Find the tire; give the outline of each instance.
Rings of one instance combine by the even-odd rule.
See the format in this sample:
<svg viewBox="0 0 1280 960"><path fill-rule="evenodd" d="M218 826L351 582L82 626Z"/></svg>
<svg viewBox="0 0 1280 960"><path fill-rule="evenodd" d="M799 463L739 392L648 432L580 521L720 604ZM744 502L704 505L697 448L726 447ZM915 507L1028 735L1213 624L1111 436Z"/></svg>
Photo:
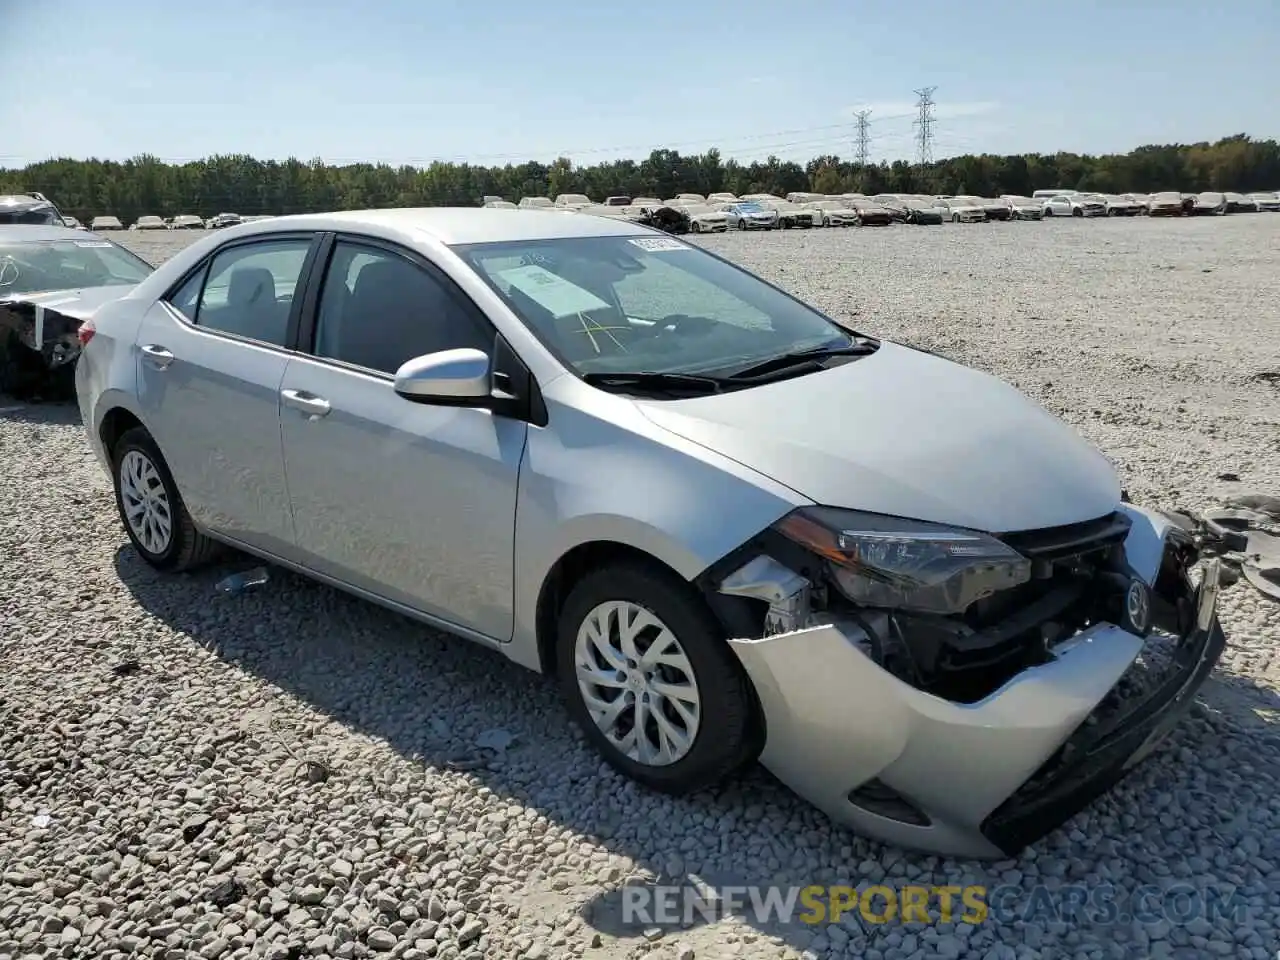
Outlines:
<svg viewBox="0 0 1280 960"><path fill-rule="evenodd" d="M695 222L691 224L691 233L700 233L700 227L698 223Z"/></svg>
<svg viewBox="0 0 1280 960"><path fill-rule="evenodd" d="M759 745L754 718L754 700L747 676L726 642L718 622L691 588L674 576L642 564L628 562L607 565L585 576L568 594L557 627L558 680L571 716L607 763L626 776L650 788L668 794L687 794L716 784L755 758ZM685 751L669 754L664 762L643 763L615 745L591 716L577 672L579 631L609 603L627 604L631 611L650 614L669 632L690 670L696 692L698 712L693 738ZM583 635L582 657L596 669L609 666L596 645ZM688 726L662 697L669 728L688 732ZM633 689L606 686L604 699L638 695ZM679 685L682 671L668 666L667 687ZM635 707L624 708L620 718L634 723ZM622 663L621 649L614 648L611 661ZM611 636L616 630L618 619L609 619ZM645 729L657 732L659 726L650 720ZM674 660L672 646L663 649Z"/></svg>
<svg viewBox="0 0 1280 960"><path fill-rule="evenodd" d="M959 214L952 214L952 223L957 224L961 223Z"/></svg>
<svg viewBox="0 0 1280 960"><path fill-rule="evenodd" d="M1072 217L1078 217L1083 218L1084 214L1082 208L1073 208L1072 213Z"/></svg>
<svg viewBox="0 0 1280 960"><path fill-rule="evenodd" d="M737 223L737 229L740 230L745 231L747 228L745 220L739 220Z"/></svg>
<svg viewBox="0 0 1280 960"><path fill-rule="evenodd" d="M193 569L208 562L218 553L219 544L196 529L183 501L167 464L150 434L140 426L124 432L111 451L112 476L117 508L126 533L136 551L148 565L165 572L179 572ZM130 491L148 486L153 495L164 498L160 512L166 511L169 518L169 536L145 542L129 520L125 505L126 499L133 500ZM125 480L125 470L132 472L136 467L141 469L141 480Z"/></svg>

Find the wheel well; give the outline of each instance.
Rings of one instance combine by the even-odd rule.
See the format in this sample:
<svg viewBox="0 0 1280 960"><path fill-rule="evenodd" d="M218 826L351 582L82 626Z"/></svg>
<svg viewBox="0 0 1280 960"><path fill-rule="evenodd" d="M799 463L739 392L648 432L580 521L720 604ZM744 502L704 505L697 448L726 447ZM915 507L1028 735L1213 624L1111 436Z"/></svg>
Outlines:
<svg viewBox="0 0 1280 960"><path fill-rule="evenodd" d="M116 407L109 411L104 418L99 433L100 438L109 458L115 445L123 434L133 428L142 426L141 421L127 409Z"/></svg>
<svg viewBox="0 0 1280 960"><path fill-rule="evenodd" d="M670 566L640 549L615 541L593 541L576 546L561 557L546 577L538 598L536 615L539 661L544 674L554 674L556 667L556 640L558 615L571 589L587 573L610 563L623 562L639 563L660 569L665 573L679 576Z"/></svg>

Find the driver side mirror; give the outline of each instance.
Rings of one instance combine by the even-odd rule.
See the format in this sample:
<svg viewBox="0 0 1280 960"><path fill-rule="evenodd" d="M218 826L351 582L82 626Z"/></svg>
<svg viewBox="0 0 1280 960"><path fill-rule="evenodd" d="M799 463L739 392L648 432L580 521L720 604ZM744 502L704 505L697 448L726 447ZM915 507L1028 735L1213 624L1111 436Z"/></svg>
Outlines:
<svg viewBox="0 0 1280 960"><path fill-rule="evenodd" d="M456 348L423 355L406 361L395 373L394 391L402 397L413 402L476 406L491 400L493 381L491 359L485 352L472 348Z"/></svg>

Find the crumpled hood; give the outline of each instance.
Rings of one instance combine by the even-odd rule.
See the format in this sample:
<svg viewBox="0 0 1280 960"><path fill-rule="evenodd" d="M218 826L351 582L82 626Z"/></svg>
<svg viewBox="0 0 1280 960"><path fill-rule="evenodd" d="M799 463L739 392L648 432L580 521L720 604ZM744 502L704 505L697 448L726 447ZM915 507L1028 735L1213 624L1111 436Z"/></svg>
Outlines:
<svg viewBox="0 0 1280 960"><path fill-rule="evenodd" d="M655 424L750 467L818 503L997 532L1037 529L1094 519L1113 511L1120 501L1120 485L1110 462L1071 428L1002 380L935 356L885 341L876 353L828 370L725 394L671 401L637 401L642 411Z"/></svg>
<svg viewBox="0 0 1280 960"><path fill-rule="evenodd" d="M92 287L55 291L7 294L0 287L0 304L27 304L44 308L80 320L85 319L105 303L124 298L134 289L133 285L114 285L99 287Z"/></svg>

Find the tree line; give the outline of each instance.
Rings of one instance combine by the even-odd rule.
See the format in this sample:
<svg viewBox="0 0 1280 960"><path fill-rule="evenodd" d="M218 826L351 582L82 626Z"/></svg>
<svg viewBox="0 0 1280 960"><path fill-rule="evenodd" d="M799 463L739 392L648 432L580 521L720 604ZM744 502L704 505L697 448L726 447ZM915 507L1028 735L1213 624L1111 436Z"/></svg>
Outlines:
<svg viewBox="0 0 1280 960"><path fill-rule="evenodd" d="M262 161L246 155L221 155L183 163L168 163L148 154L124 161L54 159L0 172L0 194L40 190L65 212L86 221L95 215L112 214L128 223L143 215L283 214L378 207L475 205L486 195L518 202L521 197L582 193L598 201L613 195L670 197L680 192L787 193L794 191L972 195L1029 194L1038 189L1066 188L1107 193L1222 190L1275 190L1280 188L1280 143L1240 134L1210 143L1141 146L1125 154L1085 155L1075 153L955 156L922 166L905 161L861 165L833 155L816 157L803 165L775 157L746 164L723 158L717 148L693 156L659 148L642 160L616 160L581 167L565 156L549 164L534 162L493 166L438 162L425 167L360 164L333 166L319 160Z"/></svg>

